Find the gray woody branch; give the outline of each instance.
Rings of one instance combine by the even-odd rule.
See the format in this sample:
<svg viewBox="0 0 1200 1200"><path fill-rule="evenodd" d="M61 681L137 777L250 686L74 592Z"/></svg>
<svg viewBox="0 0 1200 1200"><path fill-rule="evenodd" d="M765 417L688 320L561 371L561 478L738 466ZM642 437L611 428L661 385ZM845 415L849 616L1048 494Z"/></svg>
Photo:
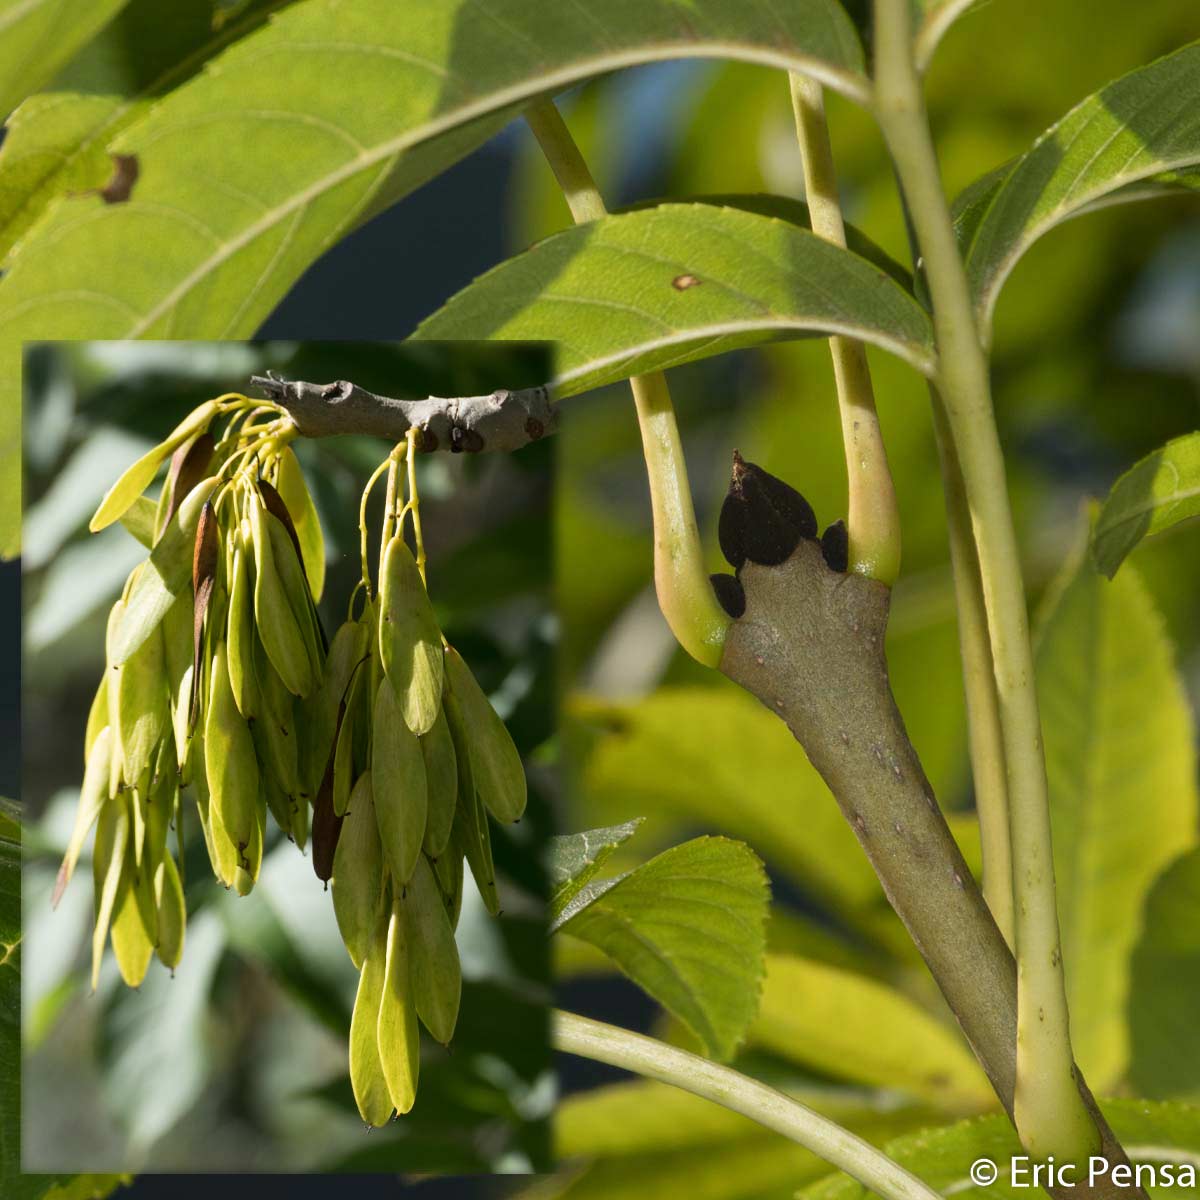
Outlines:
<svg viewBox="0 0 1200 1200"><path fill-rule="evenodd" d="M315 438L347 434L375 435L394 442L403 441L411 427L420 430L418 449L424 452L446 450L453 452L512 451L557 431L557 410L545 386L515 391L501 389L486 395L408 400L377 395L347 380L323 384L283 379L274 375L252 377L251 384L288 411L302 435Z"/></svg>

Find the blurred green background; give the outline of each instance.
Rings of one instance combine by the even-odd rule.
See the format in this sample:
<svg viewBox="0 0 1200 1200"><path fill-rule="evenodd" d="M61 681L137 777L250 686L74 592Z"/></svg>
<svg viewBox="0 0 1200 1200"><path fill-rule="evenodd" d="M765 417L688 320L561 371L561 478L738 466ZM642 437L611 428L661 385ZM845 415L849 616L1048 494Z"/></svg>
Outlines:
<svg viewBox="0 0 1200 1200"><path fill-rule="evenodd" d="M625 868L700 831L743 837L769 864L774 894L763 1010L737 1065L782 1085L877 1142L994 1103L957 1057L962 1039L827 791L778 720L718 674L699 667L676 647L653 601L649 499L629 390L616 388L565 402L556 511L570 827L600 826L644 815L645 826L617 855ZM1016 268L999 301L994 350L995 403L1033 614L1079 537L1083 509L1141 456L1200 424L1200 207L1190 197L1103 210L1049 233ZM1092 90L1200 34L1195 5L1178 1L1014 4L996 0L973 7L950 32L928 76L931 120L950 196L1016 154ZM685 63L609 77L574 92L561 106L612 208L665 197L764 192L804 194L786 78L765 68ZM903 520L904 570L894 593L888 651L893 688L912 738L970 864L979 861L943 500L925 381L883 352L869 353ZM824 1172L814 1157L738 1119L706 1114L704 1106L590 1064L564 1061L558 1149L572 1164L552 1190L573 1197L785 1197ZM733 448L801 489L824 525L845 513L845 470L828 348L818 339L730 355L669 373L710 570L727 570L715 543ZM1159 613L1194 716L1200 696L1200 531L1195 522L1140 548L1121 571L1147 585L1146 625ZM905 264L909 251L890 162L870 116L830 94L827 99L846 217ZM582 944L555 939L564 1006L685 1042L686 1034ZM535 145L526 140L510 201L514 248L568 224L567 209ZM1200 1095L1195 1034L1173 1025L1174 1050L1149 1049L1131 999L1140 1066L1132 1083L1101 1063L1082 1062L1104 1094L1169 1094L1150 1083L1166 1052L1187 1060L1172 1095ZM1064 863L1064 911L1100 905L1106 865L1093 859L1076 874ZM1117 860L1156 835L1146 806L1132 805L1105 831ZM1178 950L1176 1014L1200 1003L1196 958ZM1196 945L1200 908L1173 910L1175 947ZM1195 840L1195 787L1191 779L1170 798ZM1158 692L1130 700L1131 715L1158 720ZM1149 800L1157 783L1150 773L1121 783ZM1105 953L1122 973L1126 950L1113 944ZM1112 1019L1124 1025L1126 996L1118 993ZM1185 734L1181 761L1195 763Z"/></svg>
<svg viewBox="0 0 1200 1200"><path fill-rule="evenodd" d="M119 524L92 536L85 526L100 497L125 466L166 434L195 404L227 390L248 390L248 376L272 368L288 377L324 382L345 377L390 396L465 395L541 383L550 373L547 349L536 346L177 343L53 343L26 350L23 726L23 795L29 815L25 892L23 1166L46 1171L528 1171L546 1167L554 1089L544 1012L550 989L540 854L550 827L555 621L551 606L551 450L544 445L506 456L429 456L419 461L420 492L432 598L446 634L464 655L529 759L532 787L526 818L493 834L505 915L489 918L469 881L458 936L465 980L461 1020L451 1049L424 1044L419 1098L413 1114L369 1136L358 1117L347 1078L346 1043L357 975L341 944L330 901L304 855L275 832L257 889L244 901L216 885L194 821L186 861L189 924L184 961L174 977L157 967L136 993L123 986L109 955L97 994L91 995L84 963L93 913L87 866L52 913L48 897L74 813L87 711L103 662L105 613L143 550ZM390 446L354 436L297 445L325 532L329 573L322 610L327 629L337 628L360 571L357 522L361 487Z"/></svg>

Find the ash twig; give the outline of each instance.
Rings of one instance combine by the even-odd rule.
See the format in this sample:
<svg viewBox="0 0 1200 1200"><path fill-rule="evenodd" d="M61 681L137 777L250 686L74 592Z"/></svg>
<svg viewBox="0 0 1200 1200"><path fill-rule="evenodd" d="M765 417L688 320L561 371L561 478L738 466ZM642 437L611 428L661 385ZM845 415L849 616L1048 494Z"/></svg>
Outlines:
<svg viewBox="0 0 1200 1200"><path fill-rule="evenodd" d="M289 411L302 435L313 438L362 433L400 442L414 426L420 431L417 449L423 452L444 450L452 453L493 451L510 452L557 431L557 409L546 386L514 391L500 389L487 395L445 398L401 399L377 395L348 380L322 384L282 378L273 373L250 378L253 386Z"/></svg>

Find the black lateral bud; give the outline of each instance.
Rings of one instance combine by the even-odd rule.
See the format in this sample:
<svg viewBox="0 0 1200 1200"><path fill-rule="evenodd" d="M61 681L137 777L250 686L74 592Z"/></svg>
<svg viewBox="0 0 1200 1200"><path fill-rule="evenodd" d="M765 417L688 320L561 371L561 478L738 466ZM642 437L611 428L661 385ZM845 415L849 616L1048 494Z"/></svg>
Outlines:
<svg viewBox="0 0 1200 1200"><path fill-rule="evenodd" d="M827 527L821 538L821 546L826 563L832 570L843 573L848 570L848 533L844 522L840 519Z"/></svg>
<svg viewBox="0 0 1200 1200"><path fill-rule="evenodd" d="M727 560L737 569L747 560L763 565L778 565L789 557L802 538L816 539L818 530L815 514L803 496L789 485L756 465L747 462L735 451L731 483L720 514L718 533L721 549Z"/></svg>
<svg viewBox="0 0 1200 1200"><path fill-rule="evenodd" d="M738 619L744 614L746 606L745 592L740 582L733 574L719 573L709 577L720 605L731 618Z"/></svg>

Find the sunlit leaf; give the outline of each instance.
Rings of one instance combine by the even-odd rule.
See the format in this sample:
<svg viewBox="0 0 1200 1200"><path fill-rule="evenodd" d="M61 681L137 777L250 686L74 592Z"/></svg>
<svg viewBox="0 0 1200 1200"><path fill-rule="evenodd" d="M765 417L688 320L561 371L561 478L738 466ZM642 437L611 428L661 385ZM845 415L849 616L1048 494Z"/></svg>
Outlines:
<svg viewBox="0 0 1200 1200"><path fill-rule="evenodd" d="M1 0L0 5L0 115L7 115L26 97L49 81L60 67L122 8L127 0Z"/></svg>
<svg viewBox="0 0 1200 1200"><path fill-rule="evenodd" d="M23 240L0 287L0 415L0 514L14 511L20 478L3 457L19 436L18 357L20 344L44 338L203 337L229 338L250 336L315 258L366 215L400 198L482 144L536 96L621 67L684 57L727 57L805 71L862 102L868 96L857 35L836 0L797 0L784 10L764 10L756 0L693 0L685 6L615 0L602 6L570 5L548 9L519 0L429 0L416 6L369 0L348 7L333 0L300 0L214 58L213 66L167 95L105 148L139 157L139 177L128 200L110 205L94 194L58 200ZM0 544L13 549L19 530L12 519L0 531ZM112 5L72 0L72 6L98 12Z"/></svg>
<svg viewBox="0 0 1200 1200"><path fill-rule="evenodd" d="M557 1110L558 1152L565 1161L561 1174L565 1187L555 1194L575 1200L672 1200L684 1194L691 1200L791 1200L797 1189L826 1175L829 1166L810 1151L734 1113L673 1088L639 1083L602 1088L564 1101ZM797 1097L866 1139L881 1141L918 1126L922 1111L904 1108L889 1110L862 1097L840 1098L804 1093ZM578 1157L586 1154L590 1160L581 1165Z"/></svg>
<svg viewBox="0 0 1200 1200"><path fill-rule="evenodd" d="M1092 552L1097 568L1111 578L1130 551L1145 537L1159 533L1180 522L1200 515L1200 433L1190 433L1173 440L1139 461L1115 483L1098 516L1092 536Z"/></svg>
<svg viewBox="0 0 1200 1200"><path fill-rule="evenodd" d="M113 163L107 148L126 127L145 114L154 100L194 74L209 57L264 19L266 12L279 7L284 0L251 3L244 19L214 24L214 0L174 0L170 21L163 21L159 0L130 0L116 18L75 57L65 75L55 80L52 89L30 98L11 116L0 152L0 259L5 258L16 241L54 200L89 189L103 188L113 174Z"/></svg>
<svg viewBox="0 0 1200 1200"><path fill-rule="evenodd" d="M751 1119L675 1087L652 1081L631 1079L562 1098L556 1111L555 1126L556 1151L562 1158L591 1157L622 1158L690 1147L714 1147L719 1143L745 1140L762 1129ZM845 1126L857 1126L879 1116L879 1106L862 1093L811 1086L799 1088L780 1083L781 1089L815 1110ZM906 1122L931 1115L927 1109L910 1109Z"/></svg>
<svg viewBox="0 0 1200 1200"><path fill-rule="evenodd" d="M663 818L720 831L742 839L807 893L840 910L855 910L873 904L880 894L877 880L828 789L781 722L741 689L725 687L667 687L630 704L601 704L577 701L576 716L601 730L582 772L581 785L588 812L611 820L633 813L647 813L646 834L659 834Z"/></svg>
<svg viewBox="0 0 1200 1200"><path fill-rule="evenodd" d="M557 1175L543 1182L538 1191L531 1188L518 1192L518 1200L674 1200L684 1194L691 1200L792 1200L797 1189L824 1176L828 1166L804 1147L759 1127L754 1127L746 1137L706 1145L650 1150L635 1155L564 1162Z"/></svg>
<svg viewBox="0 0 1200 1200"><path fill-rule="evenodd" d="M1103 204L1143 198L1161 190L1153 182L1161 177L1162 186L1171 189L1180 185L1174 174L1200 165L1200 43L1195 43L1113 82L1078 105L1037 141L1027 154L964 193L958 204L958 232L981 320L989 322L1001 286L1021 254L1045 232L1072 217Z"/></svg>
<svg viewBox="0 0 1200 1200"><path fill-rule="evenodd" d="M1196 1038L1197 1000L1200 995L1200 850L1193 849L1171 865L1155 883L1146 902L1141 935L1133 955L1129 1005L1129 1020L1132 1051L1131 1074L1134 1085L1143 1094L1160 1097L1179 1096L1200 1097L1200 1039Z"/></svg>
<svg viewBox="0 0 1200 1200"><path fill-rule="evenodd" d="M712 204L667 204L605 218L555 234L479 278L420 325L419 338L545 340L559 342L557 386L560 395L569 395L641 373L771 341L823 333L845 333L893 351L924 371L929 369L932 352L929 319L915 299L879 267L786 221Z"/></svg>
<svg viewBox="0 0 1200 1200"><path fill-rule="evenodd" d="M641 821L633 820L620 825L586 831L582 833L551 837L546 850L547 871L552 890L548 908L550 920L555 921L562 917L569 904L594 877L616 848L634 835Z"/></svg>
<svg viewBox="0 0 1200 1200"><path fill-rule="evenodd" d="M749 1045L768 1049L784 1058L833 1077L855 1083L902 1090L913 1097L953 1111L989 1106L994 1097L986 1078L958 1031L941 1023L907 997L882 982L828 965L791 956L769 954L761 1008L748 1036Z"/></svg>
<svg viewBox="0 0 1200 1200"><path fill-rule="evenodd" d="M561 929L595 945L612 958L625 974L688 1026L715 1058L727 1058L736 1049L756 1011L762 969L769 893L763 865L747 846L722 838L702 837L672 848L612 883L590 884L597 897L576 911ZM591 894L587 888L576 899L581 902Z"/></svg>
<svg viewBox="0 0 1200 1200"><path fill-rule="evenodd" d="M1029 1178L1013 1184L1011 1166L1013 1159L1029 1163L1006 1116L995 1115L904 1135L885 1144L883 1150L889 1157L944 1195L1018 1200L1036 1189ZM1112 1100L1102 1103L1103 1112L1134 1163L1200 1164L1200 1109L1182 1104L1135 1100ZM858 1182L839 1172L800 1193L807 1200L856 1200L869 1194ZM972 1182L970 1167L979 1158L988 1158L1000 1168L996 1181L981 1187ZM1086 1166L1074 1184L1082 1189L1087 1183Z"/></svg>
<svg viewBox="0 0 1200 1200"><path fill-rule="evenodd" d="M1102 1094L1120 1080L1129 1062L1129 1037L1125 1016L1130 984L1130 963L1147 891L1165 866L1196 841L1197 807L1196 768L1191 717L1161 621L1137 574L1128 566L1112 583L1099 576L1081 552L1058 580L1040 630L1036 668L1050 797L1059 917L1074 1049L1086 1077Z"/></svg>

